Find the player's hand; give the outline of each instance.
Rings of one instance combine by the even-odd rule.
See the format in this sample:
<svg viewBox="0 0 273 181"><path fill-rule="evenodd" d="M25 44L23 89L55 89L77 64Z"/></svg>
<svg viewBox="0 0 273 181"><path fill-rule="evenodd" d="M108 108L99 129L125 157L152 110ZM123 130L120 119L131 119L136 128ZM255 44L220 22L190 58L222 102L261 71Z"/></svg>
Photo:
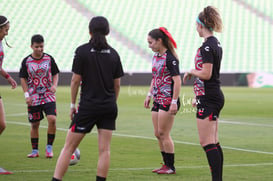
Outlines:
<svg viewBox="0 0 273 181"><path fill-rule="evenodd" d="M186 72L183 77L183 83L186 84L186 81L191 79L192 75L190 72Z"/></svg>
<svg viewBox="0 0 273 181"><path fill-rule="evenodd" d="M26 103L29 107L30 106L32 105L32 101L31 97L26 97L28 98L25 98Z"/></svg>
<svg viewBox="0 0 273 181"><path fill-rule="evenodd" d="M197 103L196 98L193 98L192 101L192 106L195 107L197 106Z"/></svg>
<svg viewBox="0 0 273 181"><path fill-rule="evenodd" d="M149 108L150 108L149 104L150 104L151 97L149 96L147 96L144 102L144 107L148 109Z"/></svg>
<svg viewBox="0 0 273 181"><path fill-rule="evenodd" d="M177 112L177 104L171 104L168 112L173 115L175 115Z"/></svg>
<svg viewBox="0 0 273 181"><path fill-rule="evenodd" d="M70 116L71 122L73 119L74 115L76 112L76 108L70 108Z"/></svg>
<svg viewBox="0 0 273 181"><path fill-rule="evenodd" d="M56 92L56 87L58 86L52 85L50 89L51 92L54 93Z"/></svg>
<svg viewBox="0 0 273 181"><path fill-rule="evenodd" d="M17 87L17 84L15 80L11 77L10 77L7 79L10 84L11 84L13 90L14 89Z"/></svg>

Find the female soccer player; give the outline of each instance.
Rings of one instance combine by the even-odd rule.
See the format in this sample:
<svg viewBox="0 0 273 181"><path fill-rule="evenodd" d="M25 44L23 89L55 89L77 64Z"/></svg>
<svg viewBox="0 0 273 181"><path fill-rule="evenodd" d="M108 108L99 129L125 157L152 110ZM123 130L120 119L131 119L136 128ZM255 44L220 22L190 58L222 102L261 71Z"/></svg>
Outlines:
<svg viewBox="0 0 273 181"><path fill-rule="evenodd" d="M71 105L70 114L72 122L66 138L66 142L57 162L54 175L53 181L58 181L62 179L69 165L69 162L72 154L86 134L90 132L96 124L98 131L98 139L99 155L97 169L96 181L105 181L107 176L110 162L110 144L113 130L115 130L115 122L117 115L117 102L120 86L120 78L124 75L119 55L107 42L105 36L109 34L109 24L106 18L99 16L92 18L89 24L89 32L91 36L91 40L87 43L77 48L75 54L72 69L73 73L71 83ZM81 86L81 95L78 109L76 112L75 104L78 91L80 84Z"/></svg>
<svg viewBox="0 0 273 181"><path fill-rule="evenodd" d="M9 20L4 16L0 15L0 75L7 79L7 81L11 84L12 88L13 89L17 87L17 83L16 82L2 67L3 62L4 58L4 53L3 48L2 41L8 33L10 27L9 22ZM0 136L6 127L5 120L5 116L3 103L0 94ZM12 173L5 170L2 168L0 168L0 174L10 174ZM8 43L7 45L9 46Z"/></svg>
<svg viewBox="0 0 273 181"><path fill-rule="evenodd" d="M206 153L209 165L210 165L213 181L222 181L223 157L223 153L218 138L218 120L220 112L224 104L224 96L220 88L219 75L222 56L222 48L220 43L214 35L213 37L213 31L218 32L222 32L222 20L216 8L208 6L200 13L196 20L196 28L199 36L204 38L204 41L202 45L197 51L195 58L195 69L185 73L183 79L184 83L193 76L195 76L194 89L196 97L193 105L198 107L196 116L200 142Z"/></svg>
<svg viewBox="0 0 273 181"><path fill-rule="evenodd" d="M40 121L44 118L43 113L44 111L48 120L47 141L46 152L45 156L48 158L53 158L53 153L52 146L55 138L56 130L56 99L55 94L58 83L58 76L59 70L55 61L53 57L43 52L44 48L44 39L41 35L37 34L32 36L31 41L31 47L33 51L30 55L23 59L20 70L20 76L22 88L25 96L25 100L28 107L28 118L31 125L30 135L31 135L32 152L26 156L29 158L34 158L39 157L38 143L39 139L39 131Z"/></svg>
<svg viewBox="0 0 273 181"><path fill-rule="evenodd" d="M170 33L164 27L160 27L160 28L150 31L147 38L149 46L155 54L152 60L152 72L153 76L148 94L144 102L144 107L149 108L151 96L153 96L152 119L153 124L154 128L154 134L158 140L159 146L163 159L164 163L161 168L153 170L152 172L160 174L175 174L176 172L174 165L174 145L170 134L174 121L175 115L180 107L179 96L181 81L179 69L179 64L178 57L174 49L176 48L176 44Z"/></svg>

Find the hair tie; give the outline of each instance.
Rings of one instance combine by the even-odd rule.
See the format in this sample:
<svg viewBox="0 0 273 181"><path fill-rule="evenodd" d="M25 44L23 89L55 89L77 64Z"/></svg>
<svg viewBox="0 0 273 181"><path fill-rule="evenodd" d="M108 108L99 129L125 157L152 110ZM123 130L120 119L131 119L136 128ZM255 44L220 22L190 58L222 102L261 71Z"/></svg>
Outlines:
<svg viewBox="0 0 273 181"><path fill-rule="evenodd" d="M171 41L174 47L177 48L177 45L171 34L163 27L158 28L165 33L163 34L167 34L166 35Z"/></svg>

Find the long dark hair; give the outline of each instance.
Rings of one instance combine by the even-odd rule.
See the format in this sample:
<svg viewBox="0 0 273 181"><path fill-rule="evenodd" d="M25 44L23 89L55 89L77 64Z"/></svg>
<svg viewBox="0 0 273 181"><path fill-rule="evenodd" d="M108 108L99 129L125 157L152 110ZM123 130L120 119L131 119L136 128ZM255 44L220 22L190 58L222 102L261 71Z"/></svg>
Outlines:
<svg viewBox="0 0 273 181"><path fill-rule="evenodd" d="M92 35L91 40L91 45L98 51L102 51L100 50L105 49L109 48L109 46L108 44L105 36L109 34L109 25L108 20L104 17L100 16L96 16L91 19L89 25L89 31Z"/></svg>
<svg viewBox="0 0 273 181"><path fill-rule="evenodd" d="M175 51L174 46L172 42L168 36L161 30L159 28L155 29L154 29L147 34L152 37L152 38L156 40L161 39L162 39L162 42L165 47L169 50L171 51L171 52L176 58L178 61L178 56L176 52ZM167 31L166 27L165 30Z"/></svg>
<svg viewBox="0 0 273 181"><path fill-rule="evenodd" d="M4 16L0 15L0 29L7 25L9 22L9 20ZM7 42L5 38L4 39L6 44L10 49L11 47Z"/></svg>

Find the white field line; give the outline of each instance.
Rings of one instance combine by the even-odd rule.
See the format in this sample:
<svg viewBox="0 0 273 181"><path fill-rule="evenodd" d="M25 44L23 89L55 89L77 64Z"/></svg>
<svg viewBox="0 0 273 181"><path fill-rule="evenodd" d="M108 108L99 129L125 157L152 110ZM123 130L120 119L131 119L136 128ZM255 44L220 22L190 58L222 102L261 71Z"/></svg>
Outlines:
<svg viewBox="0 0 273 181"><path fill-rule="evenodd" d="M7 114L6 117L16 117L23 116L27 116L27 112L23 113L17 113L11 114Z"/></svg>
<svg viewBox="0 0 273 181"><path fill-rule="evenodd" d="M267 166L273 166L273 163L258 163L254 164L236 164L224 165L224 167L250 167ZM12 170L13 173L50 173L54 172L54 170ZM132 171L147 170L151 170L155 168L151 168L145 167L147 168L110 168L109 171ZM198 166L176 166L177 169L201 169L206 168L206 169L210 166L206 165L202 165ZM92 169L86 169L74 170L73 167L70 167L68 171L71 172L88 172L94 170Z"/></svg>
<svg viewBox="0 0 273 181"><path fill-rule="evenodd" d="M225 124L241 125L244 126L250 126L265 127L269 127L273 128L273 125L268 124L264 124L250 123L239 122L231 121L227 121L221 120L218 122Z"/></svg>
<svg viewBox="0 0 273 181"><path fill-rule="evenodd" d="M256 150L253 150L238 148L226 146L223 146L221 147L226 149L239 151L255 153L264 154L273 155L273 152L268 152ZM116 136L127 137L136 138L152 140L156 140L157 139L149 137L143 136L139 136L123 134L114 133L112 134ZM181 141L175 140L172 141L175 143L176 143L188 145L200 146L200 144L188 142Z"/></svg>
<svg viewBox="0 0 273 181"><path fill-rule="evenodd" d="M18 104L11 103L7 102L9 103L5 102L4 101L4 105L9 105L22 107L23 105L27 110L27 104L25 103L16 103Z"/></svg>
<svg viewBox="0 0 273 181"><path fill-rule="evenodd" d="M223 146L221 147L226 149L240 151L254 153L262 154L273 155L273 152L268 152L257 150L253 150L238 148L227 146ZM116 136L124 137L135 138L150 140L156 140L156 139L152 137L143 136L131 135L127 134L123 134L115 133L114 131L113 135ZM183 141L173 140L174 143L184 144L187 145L200 146L200 145L196 143L188 142ZM7 121L8 124L13 124L17 125L30 126L30 124L28 123L17 122L11 121ZM57 130L64 131L68 131L68 128L57 128ZM41 128L43 128L47 129L47 126L40 125ZM90 133L98 133L94 131L93 131Z"/></svg>
<svg viewBox="0 0 273 181"><path fill-rule="evenodd" d="M251 126L266 127L272 127L273 129L273 125L268 124L264 124L250 123L241 122L235 121L231 121L219 120L219 123L226 124L238 125L247 126ZM25 113L19 113L11 114L7 114L6 117L17 117L25 115L27 115L26 111Z"/></svg>

